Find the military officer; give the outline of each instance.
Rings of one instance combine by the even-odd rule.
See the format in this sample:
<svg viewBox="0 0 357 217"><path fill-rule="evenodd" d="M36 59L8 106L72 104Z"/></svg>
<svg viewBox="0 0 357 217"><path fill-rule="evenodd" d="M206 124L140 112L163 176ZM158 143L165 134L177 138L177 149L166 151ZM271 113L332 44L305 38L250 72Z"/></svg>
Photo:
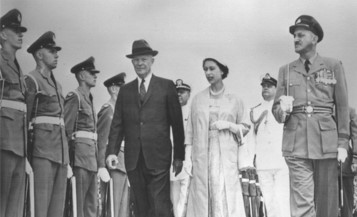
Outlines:
<svg viewBox="0 0 357 217"><path fill-rule="evenodd" d="M19 10L13 9L8 12L0 18L0 42L1 46L0 65L0 143L1 150L0 155L0 183L1 187L0 191L1 199L0 216L5 217L22 216L24 201L25 179L25 164L30 171L29 163L26 160L26 107L25 100L26 88L23 74L16 57L16 52L22 48L23 33L28 30L21 25L22 16Z"/></svg>
<svg viewBox="0 0 357 217"><path fill-rule="evenodd" d="M171 165L170 182L170 195L173 207L173 212L175 217L182 217L186 216L188 193L189 184L192 167L191 163L190 165L191 160L182 162L184 163L183 170L176 176L173 171L173 167ZM189 112L189 107L188 103L190 96L191 88L188 84L184 83L182 79L176 79L176 88L179 100L181 106L184 128L185 129L187 124ZM191 146L185 146L185 158L190 160L191 156Z"/></svg>
<svg viewBox="0 0 357 217"><path fill-rule="evenodd" d="M250 114L250 118L253 126L250 134L252 148L254 149L255 159L254 165L255 165L267 210L267 215L270 217L286 217L290 215L289 195L289 171L281 152L281 147L283 131L283 124L278 123L275 119L271 111L276 91L277 80L268 73L266 73L261 82L263 101L259 104L251 109Z"/></svg>
<svg viewBox="0 0 357 217"><path fill-rule="evenodd" d="M280 68L276 95L274 100L273 113L277 121L284 124L283 143L282 150L289 169L290 185L291 216L296 217L336 217L338 212L338 161L346 161L349 136L349 111L346 80L344 70L341 62L335 59L320 56L316 50L317 44L322 41L324 35L321 26L312 16L302 15L296 19L295 24L289 27L290 32L294 37L295 52L300 55L298 59ZM336 112L336 120L332 115L334 108Z"/></svg>
<svg viewBox="0 0 357 217"><path fill-rule="evenodd" d="M91 57L72 67L70 72L74 73L79 85L79 87L67 95L65 101L65 119L66 133L70 149L70 158L75 178L76 176L77 208L77 217L95 217L97 213L97 146L96 115L93 104L93 98L90 89L96 86L97 73L99 72L94 65L95 58Z"/></svg>
<svg viewBox="0 0 357 217"><path fill-rule="evenodd" d="M107 88L110 98L108 102L104 104L98 114L98 158L98 174L102 181L106 182L106 177L109 176L107 170L105 166L105 157L106 149L108 142L109 131L114 112L115 104L121 86L125 84L125 78L126 74L122 72L108 79L104 82L104 86ZM118 163L116 169L110 170L110 174L113 180L114 212L114 217L129 217L129 204L130 200L128 179L125 168L124 157L124 144L120 150L118 154ZM103 204L103 207L107 205L109 204Z"/></svg>
<svg viewBox="0 0 357 217"><path fill-rule="evenodd" d="M28 115L33 129L32 139L33 143L29 148L28 152L32 158L31 163L34 173L35 201L35 216L38 217L63 217L63 209L65 200L67 171L71 177L71 169L69 165L68 144L65 134L64 119L64 98L62 92L62 87L56 80L52 71L57 67L58 53L61 49L55 42L55 33L48 31L38 38L26 51L32 54L36 62L36 68L28 74L25 80L27 85L29 94L26 99Z"/></svg>

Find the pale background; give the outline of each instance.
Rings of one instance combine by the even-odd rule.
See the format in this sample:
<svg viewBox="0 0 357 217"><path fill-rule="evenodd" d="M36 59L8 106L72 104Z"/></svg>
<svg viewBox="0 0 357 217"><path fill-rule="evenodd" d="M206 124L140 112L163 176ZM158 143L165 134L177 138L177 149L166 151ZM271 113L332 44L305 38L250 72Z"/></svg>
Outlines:
<svg viewBox="0 0 357 217"><path fill-rule="evenodd" d="M127 72L127 82L137 77L129 60L124 55L131 53L132 41L139 39L146 39L154 49L159 51L153 69L153 74L175 80L179 77L192 86L194 94L208 86L202 67L202 60L206 57L214 57L228 65L230 72L225 82L227 86L232 87L243 100L248 108L254 106L261 100L260 91L260 78L268 72L277 77L279 67L297 58L293 45L293 38L287 30L299 15L306 14L314 16L320 23L325 33L323 41L318 44L318 52L323 56L333 57L342 60L346 72L351 106L357 107L356 93L357 89L357 41L357 0L351 0L299 0L295 1L279 0L260 1L256 0L222 0L218 1L204 0L60 0L0 0L1 15L14 8L20 9L23 16L23 25L29 29L24 36L23 49L18 51L17 56L23 71L25 74L34 69L35 63L32 57L25 50L41 35L48 30L55 31L57 44L63 48L59 53L60 57L58 66L53 72L64 88L64 95L77 87L77 83L69 68L93 55L96 59L95 66L102 72L98 75L97 86L92 90L97 111L109 98L102 82L118 72Z"/></svg>

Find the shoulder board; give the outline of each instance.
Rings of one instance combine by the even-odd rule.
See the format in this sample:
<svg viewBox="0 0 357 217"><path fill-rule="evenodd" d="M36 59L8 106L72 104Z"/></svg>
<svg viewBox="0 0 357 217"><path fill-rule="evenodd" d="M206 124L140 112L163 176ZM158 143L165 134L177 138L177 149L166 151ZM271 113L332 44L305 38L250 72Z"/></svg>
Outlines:
<svg viewBox="0 0 357 217"><path fill-rule="evenodd" d="M107 104L105 104L101 107L106 108L110 106L110 105L106 103Z"/></svg>
<svg viewBox="0 0 357 217"><path fill-rule="evenodd" d="M260 102L259 104L255 106L250 108L252 110L260 106L261 104Z"/></svg>
<svg viewBox="0 0 357 217"><path fill-rule="evenodd" d="M28 74L24 77L27 78L25 77L30 77L33 81L35 84L36 92L40 91L39 90L39 86L37 81L33 75L32 74Z"/></svg>
<svg viewBox="0 0 357 217"><path fill-rule="evenodd" d="M69 92L66 97L66 98L73 97L71 96L76 95L78 99L79 104L78 102L78 108L80 111L80 103L81 99L80 101L80 96L78 92L76 91L78 90L74 90L70 92Z"/></svg>

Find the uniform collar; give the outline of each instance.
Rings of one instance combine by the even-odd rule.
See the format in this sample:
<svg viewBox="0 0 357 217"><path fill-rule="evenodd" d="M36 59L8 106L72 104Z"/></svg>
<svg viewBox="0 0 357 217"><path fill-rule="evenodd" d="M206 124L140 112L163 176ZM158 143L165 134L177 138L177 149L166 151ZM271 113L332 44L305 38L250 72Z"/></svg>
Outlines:
<svg viewBox="0 0 357 217"><path fill-rule="evenodd" d="M309 59L311 65L313 65L313 64L316 59L318 55L317 51L314 56ZM304 64L306 60L307 59L305 59L301 57L299 58L302 63Z"/></svg>
<svg viewBox="0 0 357 217"><path fill-rule="evenodd" d="M91 93L86 91L81 87L79 86L77 89L84 97L86 100L91 101L90 99L91 97Z"/></svg>

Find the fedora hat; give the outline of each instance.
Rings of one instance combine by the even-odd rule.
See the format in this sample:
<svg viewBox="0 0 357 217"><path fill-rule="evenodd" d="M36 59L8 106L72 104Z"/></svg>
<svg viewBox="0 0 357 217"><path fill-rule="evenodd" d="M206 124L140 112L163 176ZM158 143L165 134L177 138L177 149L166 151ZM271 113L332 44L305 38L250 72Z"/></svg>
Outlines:
<svg viewBox="0 0 357 217"><path fill-rule="evenodd" d="M158 53L158 51L152 49L148 43L145 40L141 39L133 42L132 49L132 54L129 54L125 56L129 58L134 58L135 56L142 55L149 55L156 56Z"/></svg>

